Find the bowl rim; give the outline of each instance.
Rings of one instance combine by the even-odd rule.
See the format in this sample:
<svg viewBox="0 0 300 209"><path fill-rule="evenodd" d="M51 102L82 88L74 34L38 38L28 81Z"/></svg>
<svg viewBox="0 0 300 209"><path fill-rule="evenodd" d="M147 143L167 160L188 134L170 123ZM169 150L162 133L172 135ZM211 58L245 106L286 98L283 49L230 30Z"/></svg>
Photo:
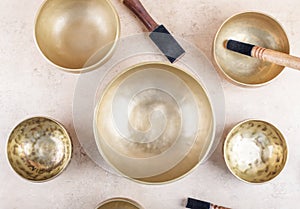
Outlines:
<svg viewBox="0 0 300 209"><path fill-rule="evenodd" d="M144 209L144 207L134 200L130 198L124 197L114 197L107 199L101 202L97 205L95 209L99 209L97 208L101 207L106 204L111 202L118 201L126 202L134 206L139 208L140 209Z"/></svg>
<svg viewBox="0 0 300 209"><path fill-rule="evenodd" d="M258 185L265 184L272 181L282 173L285 169L289 159L289 149L287 141L285 136L276 126L271 123L261 119L252 118L250 119L243 120L234 125L230 130L226 136L226 137L223 143L222 150L223 158L225 162L227 168L233 176L234 176L242 182L254 185ZM226 153L226 146L228 142L231 138L229 137L235 130L237 128L243 124L250 122L252 121L261 122L266 124L272 127L273 128L280 134L282 139L285 144L286 148L286 159L281 170L272 178L266 181L262 182L251 182L244 179L239 176L233 171L229 165L229 164Z"/></svg>
<svg viewBox="0 0 300 209"><path fill-rule="evenodd" d="M259 12L255 11L248 10L243 12L236 13L232 15L225 19L218 29L213 40L213 47L212 51L213 55L213 60L217 67L217 68L226 79L232 83L242 87L246 87L250 88L261 87L270 83L281 75L285 68L284 66L281 66L282 68L278 74L273 78L265 82L259 83L254 84L246 83L236 80L227 74L223 69L217 60L216 49L216 45L217 39L221 30L227 22L235 17L246 14L256 14L264 16L270 19L279 26L282 30L286 38L288 46L288 55L290 52L290 45L289 38L284 27L283 26L277 19L270 15L260 11Z"/></svg>
<svg viewBox="0 0 300 209"><path fill-rule="evenodd" d="M34 117L29 117L18 122L10 131L6 141L5 151L6 153L6 159L9 165L9 166L15 175L19 176L21 179L34 183L41 183L49 181L57 177L63 173L70 164L70 162L73 156L73 143L70 135L66 129L61 123L54 119L50 117L46 116L32 116ZM64 132L69 142L70 146L70 152L67 159L66 158L66 163L64 164L62 168L58 173L54 175L49 178L42 180L37 180L29 179L20 174L15 170L10 161L8 155L8 145L10 141L11 136L14 130L20 125L24 122L25 122L32 119L37 119L39 118L46 119L51 121L58 125Z"/></svg>
<svg viewBox="0 0 300 209"><path fill-rule="evenodd" d="M215 111L208 93L207 90L195 75L182 69L184 67L174 65L160 61L145 61L147 62L142 62L130 66L125 69L120 73L116 75L111 79L103 90L101 95L97 101L94 109L93 120L93 127L94 139L96 142L98 151L103 158L110 167L119 174L123 177L138 183L146 185L160 185L172 183L182 179L190 174L195 170L196 170L201 163L208 155L211 148L212 148L216 132L216 122ZM129 71L135 68L145 65L153 65L151 64L163 65L169 67L174 68L181 71L189 76L195 80L202 88L208 100L211 109L212 119L212 129L210 135L211 140L207 149L200 160L198 161L196 165L182 175L176 178L170 180L158 182L149 182L133 178L123 173L118 169L107 159L106 155L104 155L98 140L99 140L98 132L96 128L97 124L95 119L98 112L99 106L104 96L104 94L113 82L119 77Z"/></svg>
<svg viewBox="0 0 300 209"><path fill-rule="evenodd" d="M44 0L43 2L38 9L35 15L34 22L33 37L35 45L39 52L46 61L47 62L53 66L63 71L78 74L91 71L96 69L99 65L104 64L112 55L114 51L117 46L121 31L121 26L119 14L118 15L117 11L113 5L109 0L104 0L109 6L114 15L117 24L116 25L116 36L114 37L114 41L111 42L106 45L112 44L111 48L110 49L106 55L100 60L96 63L89 66L85 66L85 65L80 68L71 68L63 67L53 62L44 54L39 45L37 39L36 35L36 31L37 23L39 19L39 17L46 3L50 1L51 0Z"/></svg>

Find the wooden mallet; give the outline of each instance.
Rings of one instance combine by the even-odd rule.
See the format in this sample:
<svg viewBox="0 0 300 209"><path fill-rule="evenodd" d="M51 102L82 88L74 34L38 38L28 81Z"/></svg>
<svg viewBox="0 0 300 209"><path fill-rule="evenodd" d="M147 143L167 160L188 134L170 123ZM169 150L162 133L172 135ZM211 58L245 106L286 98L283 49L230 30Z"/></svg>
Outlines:
<svg viewBox="0 0 300 209"><path fill-rule="evenodd" d="M249 56L260 59L261 60L270 62L278 65L292 68L300 70L300 58L281 52L270 49L268 49L258 46L247 43L241 42L234 40L229 40L225 42L225 47L230 50L236 52Z"/></svg>

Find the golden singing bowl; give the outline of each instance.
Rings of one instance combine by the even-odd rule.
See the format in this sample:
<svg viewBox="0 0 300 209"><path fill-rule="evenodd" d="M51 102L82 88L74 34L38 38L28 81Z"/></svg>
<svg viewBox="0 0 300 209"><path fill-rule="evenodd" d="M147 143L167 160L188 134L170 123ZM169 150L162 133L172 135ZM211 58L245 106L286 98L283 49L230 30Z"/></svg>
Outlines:
<svg viewBox="0 0 300 209"><path fill-rule="evenodd" d="M228 79L238 84L246 86L259 86L268 83L280 74L285 67L243 55L230 51L225 48L225 42L230 39L252 44L282 52L289 53L289 44L287 36L280 24L271 17L264 14L253 12L245 12L233 16L228 19L222 24L215 37L213 47L213 51L215 62Z"/></svg>
<svg viewBox="0 0 300 209"><path fill-rule="evenodd" d="M60 174L67 166L71 160L72 152L72 142L65 128L58 122L52 119L44 117L34 117L25 120L16 126L10 134L7 144L7 156L10 164L14 171L22 177L33 182L41 182L52 179Z"/></svg>
<svg viewBox="0 0 300 209"><path fill-rule="evenodd" d="M113 199L109 199L99 204L96 208L97 209L143 209L143 207L141 205L134 201L126 198L111 198Z"/></svg>
<svg viewBox="0 0 300 209"><path fill-rule="evenodd" d="M194 76L172 65L156 62L150 62L136 65L115 76L104 90L95 110L94 123L94 131L98 148L103 157L109 164L123 175L131 179L142 183L159 184L176 180L186 175L197 166L208 152L214 140L215 128L214 115L209 98L205 90Z"/></svg>
<svg viewBox="0 0 300 209"><path fill-rule="evenodd" d="M72 72L78 72L90 70L102 63L109 58L113 51L119 38L120 28L119 18L112 4L107 0L46 0L41 7L37 15L35 25L35 38L37 46L44 57L54 65L61 69ZM92 61L89 60L93 57Z"/></svg>
<svg viewBox="0 0 300 209"><path fill-rule="evenodd" d="M275 126L267 122L259 120L247 120L236 125L229 133L226 138L223 151L226 164L232 174L241 180L251 183L260 183L267 182L275 178L283 169L287 161L288 153L287 145L283 135Z"/></svg>

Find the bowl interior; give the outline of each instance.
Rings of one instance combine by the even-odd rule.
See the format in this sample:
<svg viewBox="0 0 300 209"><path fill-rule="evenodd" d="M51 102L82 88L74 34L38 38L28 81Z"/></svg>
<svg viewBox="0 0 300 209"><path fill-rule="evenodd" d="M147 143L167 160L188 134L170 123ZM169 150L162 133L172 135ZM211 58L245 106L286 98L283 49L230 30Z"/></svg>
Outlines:
<svg viewBox="0 0 300 209"><path fill-rule="evenodd" d="M216 35L214 43L214 57L217 64L224 74L231 80L239 84L246 85L260 85L270 81L276 77L283 69L284 67L274 64L236 53L226 49L224 45L225 41L231 39L252 44L271 49L287 53L289 53L289 44L288 39L283 29L277 21L270 17L260 13L250 12L246 12L234 16L225 21L220 28Z"/></svg>
<svg viewBox="0 0 300 209"><path fill-rule="evenodd" d="M239 124L231 130L226 139L224 146L224 155L227 166L234 175L243 180L252 183L259 183L266 182L276 177L281 172L285 165L287 160L287 145L283 136L277 128L267 122L256 120L249 120L251 121L246 121Z"/></svg>
<svg viewBox="0 0 300 209"><path fill-rule="evenodd" d="M72 143L66 130L57 122L47 118L35 117L26 120L17 125L12 132L9 137L7 145L7 151L8 159L13 169L23 178L33 181L43 181L48 180L56 176L62 172L68 164L71 158L72 150Z"/></svg>
<svg viewBox="0 0 300 209"><path fill-rule="evenodd" d="M104 91L95 111L94 128L98 148L104 158L115 168L124 175L130 178L150 183L158 183L164 181L170 181L180 177L188 172L198 164L207 151L214 134L214 117L209 99L205 91L200 84L193 77L182 70L170 65L159 63L142 63L126 70L115 78Z"/></svg>
<svg viewBox="0 0 300 209"><path fill-rule="evenodd" d="M111 53L119 34L119 19L112 5L107 0L88 0L84 1L80 0L47 0L42 6L36 18L35 32L35 36L38 47L46 58L55 65L59 67L71 70L80 69L84 67L88 67L103 61ZM91 63L89 59L93 56L93 61ZM93 55L97 53L97 58Z"/></svg>
<svg viewBox="0 0 300 209"><path fill-rule="evenodd" d="M130 200L126 198L113 198L108 200L107 200L100 204L96 209L144 209L140 205L132 200Z"/></svg>

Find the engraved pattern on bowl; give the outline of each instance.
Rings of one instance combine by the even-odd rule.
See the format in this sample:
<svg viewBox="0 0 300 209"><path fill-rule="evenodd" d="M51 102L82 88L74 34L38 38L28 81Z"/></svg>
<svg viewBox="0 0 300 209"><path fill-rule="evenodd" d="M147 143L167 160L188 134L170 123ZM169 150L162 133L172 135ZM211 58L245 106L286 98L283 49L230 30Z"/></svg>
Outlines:
<svg viewBox="0 0 300 209"><path fill-rule="evenodd" d="M10 164L14 171L22 177L35 182L42 182L53 178L60 174L66 167L70 161L72 153L72 142L67 132L61 124L49 118L39 117L36 117L27 119L17 125L11 133L8 140L7 147L7 156Z"/></svg>
<svg viewBox="0 0 300 209"><path fill-rule="evenodd" d="M267 122L259 120L249 120L238 124L228 134L224 143L224 157L228 168L236 177L244 181L252 183L260 183L267 182L275 178L283 169L286 163L288 155L288 150L286 142L281 132L273 125Z"/></svg>

